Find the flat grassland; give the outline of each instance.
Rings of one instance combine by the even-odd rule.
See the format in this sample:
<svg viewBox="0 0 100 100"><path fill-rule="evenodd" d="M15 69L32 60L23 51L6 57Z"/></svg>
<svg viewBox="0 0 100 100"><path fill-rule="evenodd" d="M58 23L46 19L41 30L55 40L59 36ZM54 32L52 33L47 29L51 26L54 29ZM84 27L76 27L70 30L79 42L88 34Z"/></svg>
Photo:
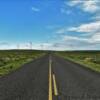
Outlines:
<svg viewBox="0 0 100 100"><path fill-rule="evenodd" d="M78 63L82 65L84 65L84 67L86 67L98 72L100 72L100 51L67 51L65 52L60 52L56 53L56 54L61 56L65 58L66 59L68 59L74 62Z"/></svg>
<svg viewBox="0 0 100 100"><path fill-rule="evenodd" d="M40 51L30 50L0 50L0 76L7 74L19 68L24 64L29 62L45 54L43 53L45 52Z"/></svg>

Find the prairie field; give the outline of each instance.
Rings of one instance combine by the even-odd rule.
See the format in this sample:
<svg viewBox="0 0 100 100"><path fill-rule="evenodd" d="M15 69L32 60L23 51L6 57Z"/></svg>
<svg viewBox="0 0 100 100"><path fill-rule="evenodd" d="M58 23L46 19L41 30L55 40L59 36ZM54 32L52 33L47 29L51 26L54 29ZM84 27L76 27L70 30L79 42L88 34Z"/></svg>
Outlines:
<svg viewBox="0 0 100 100"><path fill-rule="evenodd" d="M100 72L100 51L68 51L66 52L58 52L57 55L59 55L65 58L66 59L68 59L77 63L84 65L84 66L96 71Z"/></svg>
<svg viewBox="0 0 100 100"><path fill-rule="evenodd" d="M41 56L45 54L44 53L40 51L30 50L1 50L0 53L0 76L3 75L7 74L19 68L24 64L30 62L32 60L36 59Z"/></svg>

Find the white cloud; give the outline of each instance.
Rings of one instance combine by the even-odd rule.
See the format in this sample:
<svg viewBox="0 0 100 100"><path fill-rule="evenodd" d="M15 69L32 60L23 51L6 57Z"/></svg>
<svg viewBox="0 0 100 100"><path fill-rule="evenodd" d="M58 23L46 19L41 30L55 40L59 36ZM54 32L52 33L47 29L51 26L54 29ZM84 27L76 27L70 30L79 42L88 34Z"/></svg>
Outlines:
<svg viewBox="0 0 100 100"><path fill-rule="evenodd" d="M85 12L94 13L95 13L92 18L94 21L89 23L85 23L81 24L78 26L67 28L63 28L63 32L73 31L74 32L79 32L79 34L81 34L82 37L84 34L85 38L85 39L81 37L81 38L75 38L78 40L79 39L79 41L82 40L82 41L86 40L84 41L88 43L92 43L96 44L99 43L100 45L100 1L98 0L88 0L84 1L80 0L70 0L72 1L65 3L68 5L73 7L74 6L78 7Z"/></svg>
<svg viewBox="0 0 100 100"><path fill-rule="evenodd" d="M65 4L71 6L75 6L84 2L81 0L72 0L69 2L66 1Z"/></svg>
<svg viewBox="0 0 100 100"><path fill-rule="evenodd" d="M100 32L98 33L93 34L89 40L91 40L88 42L93 43L99 43L100 45Z"/></svg>
<svg viewBox="0 0 100 100"><path fill-rule="evenodd" d="M38 12L40 11L41 10L35 7L32 7L32 11L37 12Z"/></svg>
<svg viewBox="0 0 100 100"><path fill-rule="evenodd" d="M86 0L83 4L83 9L84 11L93 13L100 10L99 6L100 6L100 4L98 7L98 5L99 1L97 0L88 0L86 3Z"/></svg>
<svg viewBox="0 0 100 100"><path fill-rule="evenodd" d="M67 28L62 28L58 30L57 29L56 33L61 34L67 32Z"/></svg>
<svg viewBox="0 0 100 100"><path fill-rule="evenodd" d="M98 0L71 0L70 2L66 2L67 5L72 6L76 6L83 10L83 11L93 13L99 11L100 11L100 6L99 8L100 5L100 1Z"/></svg>
<svg viewBox="0 0 100 100"><path fill-rule="evenodd" d="M44 42L42 43L31 43L33 44L30 46L30 43L22 43L20 44L20 48L19 49L31 49L30 47L31 47L32 45L32 50L33 49L37 49L42 50L40 49L45 50L48 48L50 48L48 47L52 45L49 43Z"/></svg>
<svg viewBox="0 0 100 100"><path fill-rule="evenodd" d="M75 40L79 40L79 38L78 37L65 35L64 37L63 35L63 39L64 41Z"/></svg>
<svg viewBox="0 0 100 100"><path fill-rule="evenodd" d="M91 33L100 31L100 21L95 21L97 22L94 22L83 24L77 27L72 27L67 30L69 31L82 32L90 33L91 31Z"/></svg>
<svg viewBox="0 0 100 100"><path fill-rule="evenodd" d="M80 37L82 38L78 37L80 38L75 37L72 39L77 40L81 41L80 40L84 41L88 43L100 43L100 21L95 21L97 22L94 22L83 24L77 27L72 27L67 30L68 31L79 32L80 34L83 33L83 34L87 33L85 38L84 38ZM89 37L86 36L89 35ZM84 36L85 36L85 35L84 34Z"/></svg>
<svg viewBox="0 0 100 100"><path fill-rule="evenodd" d="M100 45L100 21L94 21L96 22L85 23L80 25L76 27L69 27L71 28L65 27L63 28L58 30L56 33L62 33L60 34L65 33L69 33L71 31L76 32L74 33L79 32L79 35L75 36L77 35L67 35L69 34L61 35L61 36L59 40L61 43L62 41L63 48L65 44L66 49L68 45L68 48L70 43L72 47L69 48L72 49L87 49L85 50L90 49L100 49L99 47ZM84 35L84 36L82 35L83 33ZM59 45L61 45L60 42Z"/></svg>
<svg viewBox="0 0 100 100"><path fill-rule="evenodd" d="M64 47L71 46L70 50L71 48L71 50L76 49L80 49L80 48L88 50L86 49L100 49L100 33L96 33L94 34L89 37L84 37L74 36L66 35L62 37L63 41L62 44L66 46Z"/></svg>
<svg viewBox="0 0 100 100"><path fill-rule="evenodd" d="M75 36L65 35L63 38L64 41L81 41L85 42L89 40L87 38L83 38Z"/></svg>
<svg viewBox="0 0 100 100"><path fill-rule="evenodd" d="M100 43L97 41L100 41L100 40L99 36L100 38L99 32L97 35L93 36L90 38L81 38L76 36L72 36L66 35L62 37L60 37L59 41L54 41L56 42L53 41L49 43L44 42L42 43L33 43L32 47L34 48L32 49L43 50L82 50L85 49L83 50L91 49L95 49L93 48L98 49L100 49L100 48L98 48L96 47L100 46L100 44L98 44L98 46L95 45L97 44L94 44L96 43ZM10 46L4 46L2 47L1 45L0 49L18 49L17 47L17 43L13 43L15 44L10 44ZM19 49L26 49L30 49L30 47L29 43L19 43ZM94 38L99 38L97 40ZM94 41L96 42L94 43L93 41Z"/></svg>
<svg viewBox="0 0 100 100"><path fill-rule="evenodd" d="M52 49L57 50L91 50L96 49L94 50L99 49L100 49L100 42L98 37L98 41L94 39L96 38L93 38L96 36L91 36L90 38L88 37L82 38L84 37L73 36L69 35L65 35L65 36L60 37L58 42L57 40L56 42L52 44L51 49L54 50Z"/></svg>
<svg viewBox="0 0 100 100"><path fill-rule="evenodd" d="M79 32L88 33L92 33L100 31L100 21L96 21L94 22L86 23L79 25L81 26L72 27L68 27L70 28L66 27L62 28L56 31L56 33L60 34L70 32L68 31Z"/></svg>
<svg viewBox="0 0 100 100"><path fill-rule="evenodd" d="M85 12L92 13L93 16L90 17L91 21L92 19L93 21L86 23L80 23L80 25L78 26L73 26L68 28L68 26L66 27L59 28L56 32L58 36L59 40L57 41L59 42L53 43L53 46L55 46L55 49L72 50L78 50L76 49L81 50L100 50L100 1L98 0L72 0L68 1L70 2L66 1L64 6L61 8L61 12L64 13L69 14L73 12L67 12L68 10L66 6L67 5L68 7L68 5L72 7L74 7L74 6L79 8L80 9ZM68 33L72 32L76 34L74 34L72 35Z"/></svg>

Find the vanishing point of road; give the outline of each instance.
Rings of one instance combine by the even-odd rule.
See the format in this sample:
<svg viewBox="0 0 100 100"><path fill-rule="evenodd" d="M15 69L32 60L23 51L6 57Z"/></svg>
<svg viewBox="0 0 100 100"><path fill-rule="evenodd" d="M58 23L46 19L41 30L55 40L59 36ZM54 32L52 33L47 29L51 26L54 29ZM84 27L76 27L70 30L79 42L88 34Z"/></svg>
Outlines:
<svg viewBox="0 0 100 100"><path fill-rule="evenodd" d="M0 100L100 100L100 74L90 70L84 67L83 66L64 59L53 54L47 54L47 55L24 65L19 69L7 75L0 78Z"/></svg>

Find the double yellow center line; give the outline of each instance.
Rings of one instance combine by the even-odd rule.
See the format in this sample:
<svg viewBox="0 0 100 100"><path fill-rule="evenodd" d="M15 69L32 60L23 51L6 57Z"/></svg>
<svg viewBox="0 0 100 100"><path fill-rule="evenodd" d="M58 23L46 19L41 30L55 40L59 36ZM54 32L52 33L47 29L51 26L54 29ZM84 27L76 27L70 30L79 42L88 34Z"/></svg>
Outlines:
<svg viewBox="0 0 100 100"><path fill-rule="evenodd" d="M53 100L53 92L52 92L52 89L54 87L54 94L56 96L58 95L57 84L56 84L56 79L54 74L52 75L52 60L51 60L51 57L49 58L49 95L48 95L48 100ZM52 83L54 84L52 85ZM53 82L52 81L53 80ZM54 86L52 87L52 86Z"/></svg>

